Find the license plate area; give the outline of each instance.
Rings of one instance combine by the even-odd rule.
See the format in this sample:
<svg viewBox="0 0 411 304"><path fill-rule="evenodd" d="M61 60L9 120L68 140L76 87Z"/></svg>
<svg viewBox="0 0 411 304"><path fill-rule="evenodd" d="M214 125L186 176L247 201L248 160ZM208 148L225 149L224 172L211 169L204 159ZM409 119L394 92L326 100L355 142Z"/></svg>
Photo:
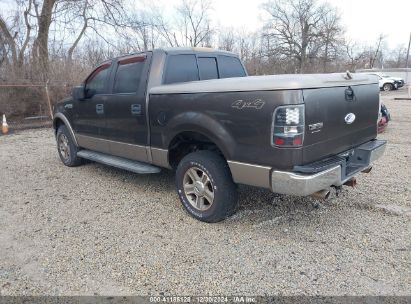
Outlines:
<svg viewBox="0 0 411 304"><path fill-rule="evenodd" d="M375 157L374 153L377 149L382 151L386 142L381 140L372 140L355 148L346 151L337 155L330 157L305 165L294 167L293 171L303 173L311 174L320 172L339 165L341 166L341 180L345 180L368 167Z"/></svg>

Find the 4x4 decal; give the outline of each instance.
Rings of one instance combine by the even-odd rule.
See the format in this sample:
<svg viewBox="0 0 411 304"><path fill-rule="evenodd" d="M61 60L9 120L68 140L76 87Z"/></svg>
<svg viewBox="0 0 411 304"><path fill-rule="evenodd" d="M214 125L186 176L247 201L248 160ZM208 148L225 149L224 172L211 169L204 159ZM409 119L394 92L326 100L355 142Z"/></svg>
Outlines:
<svg viewBox="0 0 411 304"><path fill-rule="evenodd" d="M251 101L237 100L233 102L231 106L234 108L241 109L239 110L246 108L254 108L259 110L260 109L265 105L265 102L260 99L255 99L257 100Z"/></svg>

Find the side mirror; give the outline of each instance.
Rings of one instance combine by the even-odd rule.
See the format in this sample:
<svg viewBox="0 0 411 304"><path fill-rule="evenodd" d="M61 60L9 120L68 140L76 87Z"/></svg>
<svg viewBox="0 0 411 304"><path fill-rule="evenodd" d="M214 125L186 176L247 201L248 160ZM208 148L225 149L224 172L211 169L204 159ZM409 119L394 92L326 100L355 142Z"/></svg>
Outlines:
<svg viewBox="0 0 411 304"><path fill-rule="evenodd" d="M84 100L86 98L85 94L85 90L84 86L77 86L73 88L72 93L72 98L75 100Z"/></svg>
<svg viewBox="0 0 411 304"><path fill-rule="evenodd" d="M85 98L91 98L96 94L96 90L94 89L86 89L84 90L85 92Z"/></svg>

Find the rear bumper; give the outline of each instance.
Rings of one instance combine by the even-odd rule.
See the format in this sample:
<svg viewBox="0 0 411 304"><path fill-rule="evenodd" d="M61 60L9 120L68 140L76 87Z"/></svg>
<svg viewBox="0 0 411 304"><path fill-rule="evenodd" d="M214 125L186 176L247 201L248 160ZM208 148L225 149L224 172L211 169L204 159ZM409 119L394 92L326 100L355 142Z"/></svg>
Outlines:
<svg viewBox="0 0 411 304"><path fill-rule="evenodd" d="M347 151L336 156L307 165L303 166L296 166L293 170L298 172L271 171L271 187L272 191L278 193L305 196L327 188L331 186L341 186L356 174L370 167L372 163L383 155L386 147L386 141L378 140L372 140L354 149Z"/></svg>
<svg viewBox="0 0 411 304"><path fill-rule="evenodd" d="M327 188L331 186L340 186L356 174L370 167L372 163L383 155L386 147L386 142L382 140L372 140L355 148L335 156L302 166L295 166L293 171L279 171L269 167L243 163L232 161L228 162L234 182L249 185L266 188L276 193L305 196Z"/></svg>
<svg viewBox="0 0 411 304"><path fill-rule="evenodd" d="M329 187L332 185L338 185L342 184L341 177L341 166L339 165L334 167L318 173L312 174L302 174L290 172L278 171L273 171L271 181L272 179L272 191L276 193L295 195L304 196L311 194Z"/></svg>

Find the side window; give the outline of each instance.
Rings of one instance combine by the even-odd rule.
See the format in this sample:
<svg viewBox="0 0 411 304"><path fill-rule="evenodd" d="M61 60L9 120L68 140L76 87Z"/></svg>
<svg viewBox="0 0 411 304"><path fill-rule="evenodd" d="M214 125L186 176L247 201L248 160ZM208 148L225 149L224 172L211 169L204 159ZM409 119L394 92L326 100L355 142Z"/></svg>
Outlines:
<svg viewBox="0 0 411 304"><path fill-rule="evenodd" d="M87 89L85 90L95 90L95 94L101 94L106 92L105 87L106 81L109 74L110 69L110 65L105 65L98 68L91 74L87 80L85 88Z"/></svg>
<svg viewBox="0 0 411 304"><path fill-rule="evenodd" d="M118 66L115 78L114 83L113 93L133 93L137 92L140 82L145 64L144 61L139 61L137 62L127 63L123 64L120 62Z"/></svg>
<svg viewBox="0 0 411 304"><path fill-rule="evenodd" d="M246 75L244 69L239 59L235 57L227 56L219 56L219 64L220 78L241 77L247 76Z"/></svg>
<svg viewBox="0 0 411 304"><path fill-rule="evenodd" d="M199 57L198 60L198 64L200 75L200 79L203 80L214 79L218 79L218 74L216 58L212 57Z"/></svg>
<svg viewBox="0 0 411 304"><path fill-rule="evenodd" d="M165 84L170 84L174 83L194 81L199 80L197 64L195 55L170 55L168 59L164 81Z"/></svg>

